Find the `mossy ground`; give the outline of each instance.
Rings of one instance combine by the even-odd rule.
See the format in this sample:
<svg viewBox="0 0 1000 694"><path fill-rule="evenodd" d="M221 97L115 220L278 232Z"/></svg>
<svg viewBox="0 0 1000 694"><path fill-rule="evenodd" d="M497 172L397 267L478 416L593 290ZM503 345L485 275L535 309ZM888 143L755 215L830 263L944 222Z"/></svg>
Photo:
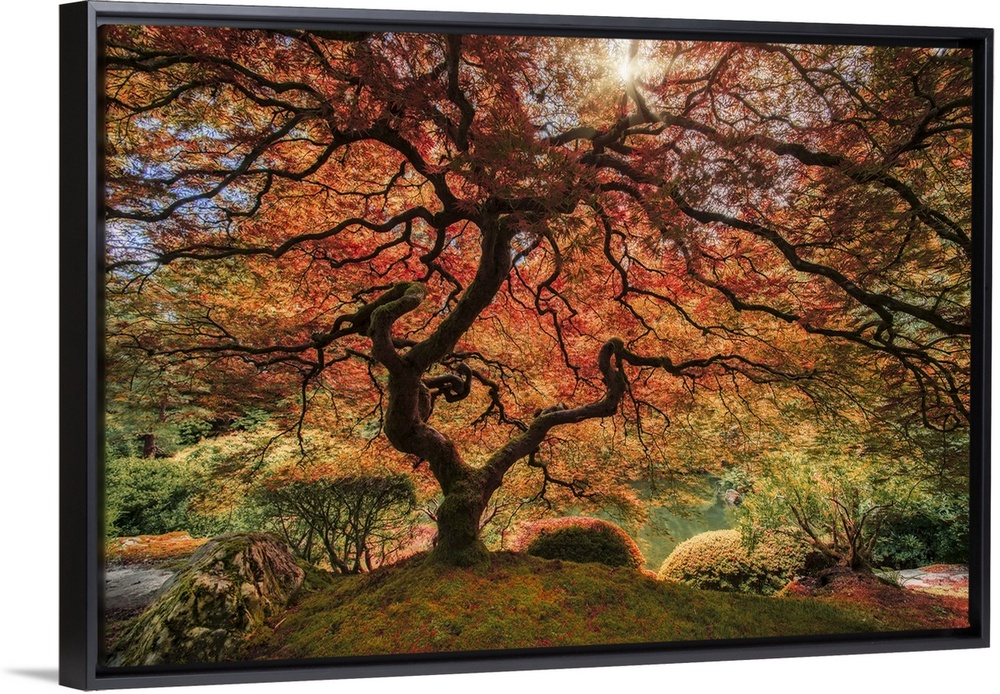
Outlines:
<svg viewBox="0 0 1000 694"><path fill-rule="evenodd" d="M855 573L836 566L823 575L797 580L789 584L781 593L786 596L798 596L820 601L834 601L878 615L889 630L923 629L961 629L969 626L968 611L968 594L959 590L945 591L904 589L869 574Z"/></svg>
<svg viewBox="0 0 1000 694"><path fill-rule="evenodd" d="M513 553L492 554L490 564L469 569L450 568L425 562L420 556L366 575L339 577L302 593L287 612L258 629L248 643L244 657L256 659L316 657L676 641L866 632L926 628L917 618L909 623L879 605L856 604L836 598L771 598L700 590L680 584L663 582L632 569L546 560Z"/></svg>

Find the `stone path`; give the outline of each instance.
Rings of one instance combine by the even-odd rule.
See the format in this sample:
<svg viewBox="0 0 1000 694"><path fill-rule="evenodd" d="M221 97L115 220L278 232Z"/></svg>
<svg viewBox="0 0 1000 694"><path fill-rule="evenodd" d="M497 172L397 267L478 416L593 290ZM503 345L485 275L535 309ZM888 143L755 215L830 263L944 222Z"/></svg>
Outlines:
<svg viewBox="0 0 1000 694"><path fill-rule="evenodd" d="M968 587L969 573L968 567L964 565L934 565L920 568L885 572L880 573L879 575L893 580L906 589L925 591L937 589L959 589Z"/></svg>
<svg viewBox="0 0 1000 694"><path fill-rule="evenodd" d="M120 566L105 570L105 609L109 611L118 610L126 610L131 611L143 608L150 603L163 584L176 573L167 569L139 566Z"/></svg>

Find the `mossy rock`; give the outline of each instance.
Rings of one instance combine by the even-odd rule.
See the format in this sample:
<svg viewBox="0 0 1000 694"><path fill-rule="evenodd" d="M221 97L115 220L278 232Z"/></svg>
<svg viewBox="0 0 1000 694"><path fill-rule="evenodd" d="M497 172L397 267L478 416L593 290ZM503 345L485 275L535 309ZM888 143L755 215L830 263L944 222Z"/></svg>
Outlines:
<svg viewBox="0 0 1000 694"><path fill-rule="evenodd" d="M679 544L662 564L658 576L662 580L682 582L703 589L722 591L772 595L780 590L794 578L806 574L815 559L813 550L793 531L768 533L759 538L752 548L745 546L738 530L718 530L699 534Z"/></svg>
<svg viewBox="0 0 1000 694"><path fill-rule="evenodd" d="M263 623L264 619L282 611L303 582L305 574L282 541L269 534L252 533L217 537L203 546L193 555L185 568L163 586L151 605L142 613L117 642L119 650L109 658L109 666L126 666L215 662L230 660L248 635Z"/></svg>

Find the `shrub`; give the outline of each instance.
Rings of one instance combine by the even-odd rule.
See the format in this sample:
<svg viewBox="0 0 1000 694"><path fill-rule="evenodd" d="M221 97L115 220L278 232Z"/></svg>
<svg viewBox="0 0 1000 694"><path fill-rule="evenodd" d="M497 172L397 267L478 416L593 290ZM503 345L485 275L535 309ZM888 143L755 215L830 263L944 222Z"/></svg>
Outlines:
<svg viewBox="0 0 1000 694"><path fill-rule="evenodd" d="M251 432L256 430L269 421L270 417L269 413L259 408L251 408L244 412L242 416L236 418L232 423L230 428L234 431L244 431Z"/></svg>
<svg viewBox="0 0 1000 694"><path fill-rule="evenodd" d="M105 471L105 488L106 534L110 537L117 535L157 535L176 530L186 530L188 503L198 484L191 476L177 466L161 459L129 457L108 459Z"/></svg>
<svg viewBox="0 0 1000 694"><path fill-rule="evenodd" d="M212 423L201 419L190 419L180 422L177 426L177 437L179 442L183 445L192 445L196 444L204 438L209 435L213 427Z"/></svg>
<svg viewBox="0 0 1000 694"><path fill-rule="evenodd" d="M772 531L762 534L751 550L746 546L739 530L721 530L702 533L679 544L663 563L658 574L660 579L681 582L703 589L769 595L774 594L795 577L804 573L813 553L808 546L792 533Z"/></svg>
<svg viewBox="0 0 1000 694"><path fill-rule="evenodd" d="M601 519L585 517L566 517L532 522L528 525L523 533L512 542L514 550L525 551L530 555L547 559L557 559L582 563L600 563L608 566L638 568L642 567L645 562L643 555L631 537L617 525Z"/></svg>
<svg viewBox="0 0 1000 694"><path fill-rule="evenodd" d="M945 498L928 497L914 502L903 510L887 519L883 524L873 556L874 563L879 566L901 569L917 567L937 563L966 563L968 559L968 509L964 504Z"/></svg>

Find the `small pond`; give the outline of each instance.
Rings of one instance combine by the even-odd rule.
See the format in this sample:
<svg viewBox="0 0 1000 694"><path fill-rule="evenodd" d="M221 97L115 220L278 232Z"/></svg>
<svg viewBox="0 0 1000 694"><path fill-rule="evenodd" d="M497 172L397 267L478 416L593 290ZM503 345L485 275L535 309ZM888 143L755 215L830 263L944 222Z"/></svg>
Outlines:
<svg viewBox="0 0 1000 694"><path fill-rule="evenodd" d="M704 475L692 487L685 486L684 496L688 501L666 506L655 506L650 509L648 522L638 529L637 540L646 558L646 568L657 572L663 561L679 543L703 532L732 528L736 522L736 510L725 503L719 491L719 478ZM640 494L648 495L648 490L640 489Z"/></svg>

